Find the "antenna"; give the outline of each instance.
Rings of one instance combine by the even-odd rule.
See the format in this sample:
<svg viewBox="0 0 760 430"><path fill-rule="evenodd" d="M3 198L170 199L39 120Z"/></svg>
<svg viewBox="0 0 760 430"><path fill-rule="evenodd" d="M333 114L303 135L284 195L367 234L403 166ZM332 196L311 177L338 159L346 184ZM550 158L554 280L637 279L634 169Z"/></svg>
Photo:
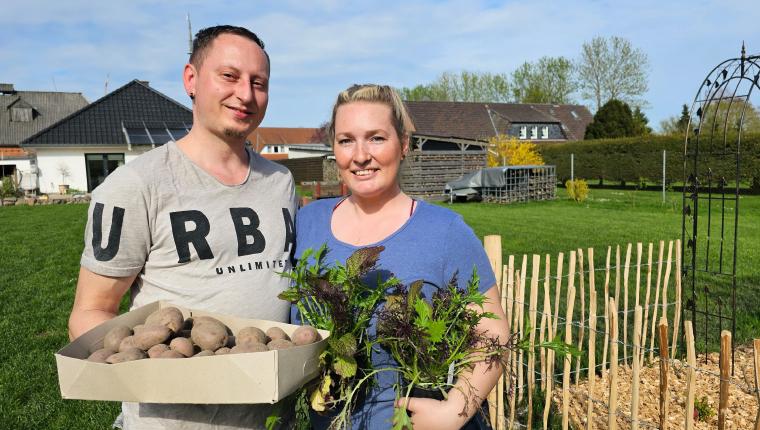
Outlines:
<svg viewBox="0 0 760 430"><path fill-rule="evenodd" d="M191 21L189 13L188 12L186 16L188 28L188 55L192 55L192 50L193 42L192 44L193 39L192 32Z"/></svg>

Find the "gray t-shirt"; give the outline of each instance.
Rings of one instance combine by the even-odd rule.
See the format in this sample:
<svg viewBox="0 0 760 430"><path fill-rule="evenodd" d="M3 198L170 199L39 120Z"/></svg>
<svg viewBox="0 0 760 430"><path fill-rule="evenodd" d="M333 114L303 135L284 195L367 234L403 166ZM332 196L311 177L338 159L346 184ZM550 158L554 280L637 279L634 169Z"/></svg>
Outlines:
<svg viewBox="0 0 760 430"><path fill-rule="evenodd" d="M297 206L292 175L285 167L265 159L249 149L250 169L248 177L239 185L224 185L192 162L174 143L170 142L141 156L113 172L92 194L81 265L94 273L118 277L138 275L131 289L132 309L161 299L185 307L250 318L288 322L289 304L276 296L288 286L288 281L276 273L288 270L295 239L294 218ZM272 407L268 405L164 405L123 403L124 429L199 429L264 428L264 420Z"/></svg>

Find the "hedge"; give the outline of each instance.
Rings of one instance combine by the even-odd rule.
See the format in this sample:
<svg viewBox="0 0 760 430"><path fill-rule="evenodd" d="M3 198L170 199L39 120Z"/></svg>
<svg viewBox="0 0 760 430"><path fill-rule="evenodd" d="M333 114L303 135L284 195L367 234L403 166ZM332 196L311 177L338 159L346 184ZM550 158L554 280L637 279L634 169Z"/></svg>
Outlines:
<svg viewBox="0 0 760 430"><path fill-rule="evenodd" d="M684 137L650 135L624 138L577 141L562 143L545 143L537 145L545 163L555 165L558 180L564 183L571 175L570 155L574 153L574 173L576 178L617 182L638 182L642 180L660 183L662 176L662 151L667 150L666 165L666 179L668 183L684 181ZM760 188L760 134L742 136L741 145L741 181L752 185L754 189ZM704 139L700 143L700 164L697 169L703 173L709 166L713 171L715 177L724 176L728 182L733 182L735 175L735 158L732 154L720 156L722 141L711 149Z"/></svg>

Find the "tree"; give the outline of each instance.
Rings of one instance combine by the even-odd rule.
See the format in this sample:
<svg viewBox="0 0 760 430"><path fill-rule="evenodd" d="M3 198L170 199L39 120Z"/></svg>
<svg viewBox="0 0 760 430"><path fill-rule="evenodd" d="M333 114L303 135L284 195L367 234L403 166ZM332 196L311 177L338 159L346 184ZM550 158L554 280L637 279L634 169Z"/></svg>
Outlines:
<svg viewBox="0 0 760 430"><path fill-rule="evenodd" d="M672 116L661 121L660 124L661 134L666 135L683 135L686 131L690 117L688 105L684 104L682 106L682 111L680 117Z"/></svg>
<svg viewBox="0 0 760 430"><path fill-rule="evenodd" d="M487 166L492 167L507 165L543 165L544 161L537 148L537 145L529 141L520 141L516 138L501 134L489 139L487 159Z"/></svg>
<svg viewBox="0 0 760 430"><path fill-rule="evenodd" d="M652 130L648 125L649 120L642 110L638 107L636 107L633 113L633 117L635 128L634 135L646 135L651 134Z"/></svg>
<svg viewBox="0 0 760 430"><path fill-rule="evenodd" d="M603 37L595 37L589 42L583 44L580 58L576 65L579 87L584 98L595 102L595 107L598 111L602 105L610 100L615 99L637 106L643 103L641 97L648 89L647 79L648 59L646 54L639 48L634 48L628 40L620 37L613 36L608 39Z"/></svg>
<svg viewBox="0 0 760 430"><path fill-rule="evenodd" d="M563 57L542 57L535 63L525 62L511 74L511 91L516 103L549 103L564 104L573 103L571 95L576 89L577 85L573 76L573 66L571 61Z"/></svg>
<svg viewBox="0 0 760 430"><path fill-rule="evenodd" d="M425 85L418 85L412 88L404 87L398 90L401 96L406 101L452 101L475 102L510 102L509 77L505 74L482 73L463 71L458 73L446 72L442 74L432 83Z"/></svg>
<svg viewBox="0 0 760 430"><path fill-rule="evenodd" d="M591 123L587 126L585 134L585 139L590 139L613 138L635 136L641 133L641 125L636 120L633 113L628 105L621 101L613 99L604 104L595 114Z"/></svg>

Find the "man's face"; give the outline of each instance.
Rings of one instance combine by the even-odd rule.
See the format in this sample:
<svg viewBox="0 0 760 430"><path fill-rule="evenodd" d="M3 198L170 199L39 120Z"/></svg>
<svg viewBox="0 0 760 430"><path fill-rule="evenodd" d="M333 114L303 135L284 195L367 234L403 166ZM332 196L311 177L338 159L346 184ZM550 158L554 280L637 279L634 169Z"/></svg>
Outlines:
<svg viewBox="0 0 760 430"><path fill-rule="evenodd" d="M189 93L194 93L194 127L199 127L225 140L244 140L263 120L268 102L269 66L264 51L254 42L241 36L230 34L221 34L211 43L199 68L190 65L186 66L184 76L185 86Z"/></svg>

